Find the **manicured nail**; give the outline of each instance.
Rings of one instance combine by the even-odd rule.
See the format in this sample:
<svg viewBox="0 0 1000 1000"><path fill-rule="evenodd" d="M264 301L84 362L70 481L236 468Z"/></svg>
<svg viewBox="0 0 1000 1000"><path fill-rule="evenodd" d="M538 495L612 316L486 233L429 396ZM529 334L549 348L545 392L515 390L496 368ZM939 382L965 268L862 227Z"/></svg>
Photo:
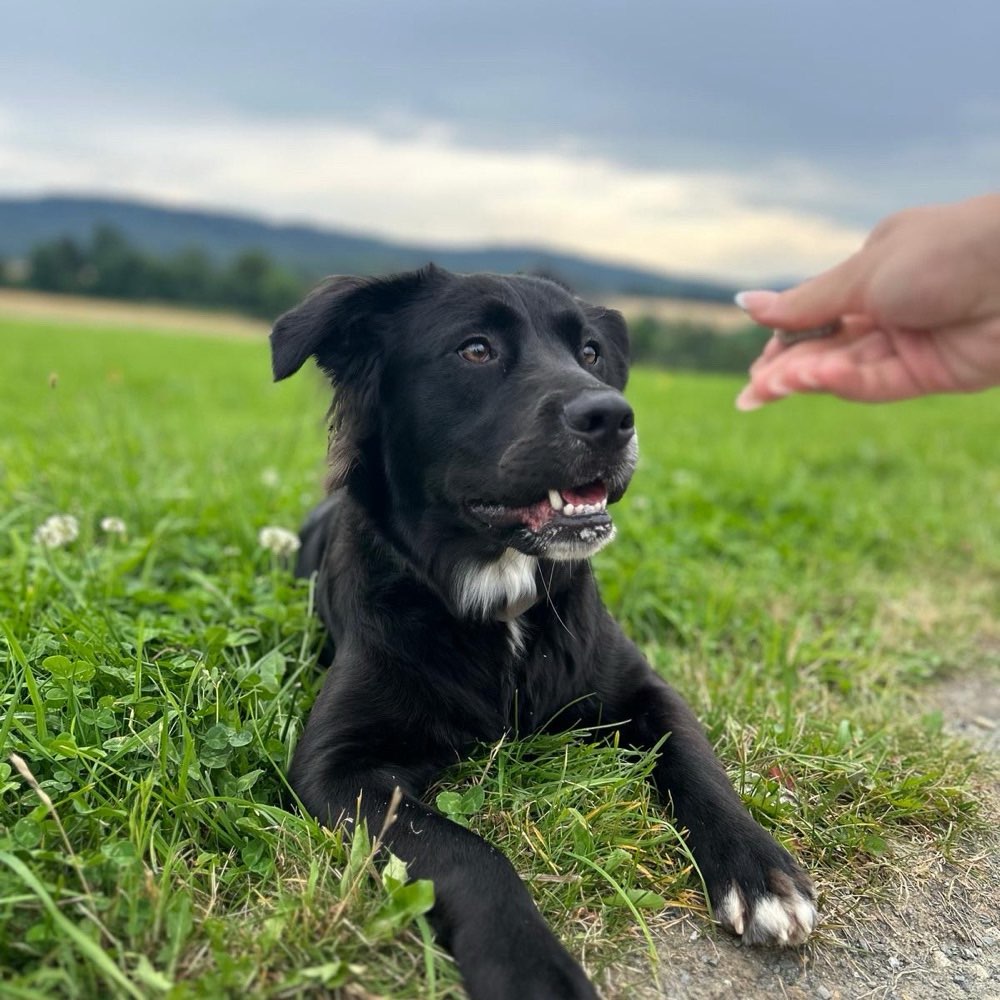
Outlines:
<svg viewBox="0 0 1000 1000"><path fill-rule="evenodd" d="M753 411L764 405L764 401L755 393L753 386L748 384L743 389L735 400L735 405L738 410L745 412Z"/></svg>
<svg viewBox="0 0 1000 1000"><path fill-rule="evenodd" d="M777 297L778 293L767 290L748 290L738 292L734 297L734 301L737 306L747 312L758 311L767 307Z"/></svg>

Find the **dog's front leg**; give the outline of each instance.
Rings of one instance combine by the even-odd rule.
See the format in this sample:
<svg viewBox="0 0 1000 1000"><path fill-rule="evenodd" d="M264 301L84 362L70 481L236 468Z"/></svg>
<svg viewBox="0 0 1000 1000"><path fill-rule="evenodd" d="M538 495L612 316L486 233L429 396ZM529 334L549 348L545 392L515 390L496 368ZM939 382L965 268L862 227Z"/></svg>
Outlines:
<svg viewBox="0 0 1000 1000"><path fill-rule="evenodd" d="M721 924L751 944L797 945L807 938L816 924L815 892L808 876L787 852L753 820L733 788L695 716L680 696L650 669L638 652L624 636L620 637L618 687L608 704L625 722L620 728L623 742L640 749L652 749L665 738L652 776L660 795L671 802L677 824L687 830L687 841L707 887L714 914Z"/></svg>
<svg viewBox="0 0 1000 1000"><path fill-rule="evenodd" d="M412 878L433 880L436 900L430 918L439 939L454 954L471 1000L596 1000L597 995L586 976L550 931L507 858L481 838L429 808L412 795L404 792L382 842L405 863ZM373 836L383 827L398 780L389 768L350 772L328 761L309 759L308 748L299 747L292 770L292 784L307 810L325 825L352 824L360 806L360 816Z"/></svg>

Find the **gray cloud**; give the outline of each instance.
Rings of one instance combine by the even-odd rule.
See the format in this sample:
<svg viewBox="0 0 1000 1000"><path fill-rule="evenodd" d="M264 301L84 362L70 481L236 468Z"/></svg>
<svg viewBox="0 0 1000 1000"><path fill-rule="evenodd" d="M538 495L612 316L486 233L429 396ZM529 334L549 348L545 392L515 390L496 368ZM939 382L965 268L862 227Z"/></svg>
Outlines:
<svg viewBox="0 0 1000 1000"><path fill-rule="evenodd" d="M6 9L0 60L9 70L6 97L53 123L51 146L57 151L61 130L73 130L74 109L88 103L92 115L148 108L183 121L213 115L278 122L327 120L405 136L438 124L460 145L510 152L552 149L610 159L624 166L663 171L711 171L746 177L740 194L748 205L799 209L860 227L904 203L959 197L996 186L1000 170L1000 90L996 82L996 39L1000 16L995 0L916 5L912 0L704 0L698 3L625 3L511 0L502 5L444 0L321 3L296 0L284 3L176 0L167 6L110 0L89 5L37 0Z"/></svg>

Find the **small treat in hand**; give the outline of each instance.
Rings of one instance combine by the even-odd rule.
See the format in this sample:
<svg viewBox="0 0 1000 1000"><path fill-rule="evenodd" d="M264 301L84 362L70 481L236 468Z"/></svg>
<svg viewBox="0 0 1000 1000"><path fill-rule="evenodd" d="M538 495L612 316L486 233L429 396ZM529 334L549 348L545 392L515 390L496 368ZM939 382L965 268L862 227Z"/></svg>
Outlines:
<svg viewBox="0 0 1000 1000"><path fill-rule="evenodd" d="M798 330L775 329L775 334L783 346L791 346L800 342L833 336L843 328L842 320L838 318L830 322L817 327Z"/></svg>

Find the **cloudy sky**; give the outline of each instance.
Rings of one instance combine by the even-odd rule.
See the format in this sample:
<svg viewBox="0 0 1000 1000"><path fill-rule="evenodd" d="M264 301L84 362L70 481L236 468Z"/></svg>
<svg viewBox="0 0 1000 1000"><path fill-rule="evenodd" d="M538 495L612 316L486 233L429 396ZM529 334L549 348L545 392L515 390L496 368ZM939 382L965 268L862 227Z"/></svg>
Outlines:
<svg viewBox="0 0 1000 1000"><path fill-rule="evenodd" d="M0 42L0 194L75 192L126 195L338 227L395 238L468 244L530 242L672 271L747 280L815 272L855 248L877 218L905 204L952 199L1000 187L1000 4L995 0L836 0L704 0L647 2L420 0L288 1L174 0L167 5L121 0L5 4Z"/></svg>

